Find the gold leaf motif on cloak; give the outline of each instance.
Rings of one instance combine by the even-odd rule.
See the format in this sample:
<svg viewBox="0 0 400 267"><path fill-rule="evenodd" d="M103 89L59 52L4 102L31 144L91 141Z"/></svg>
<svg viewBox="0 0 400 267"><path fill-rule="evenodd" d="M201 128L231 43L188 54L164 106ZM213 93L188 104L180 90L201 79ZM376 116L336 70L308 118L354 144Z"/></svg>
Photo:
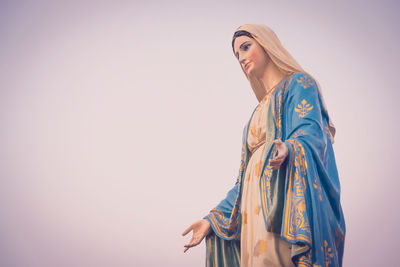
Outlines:
<svg viewBox="0 0 400 267"><path fill-rule="evenodd" d="M301 129L298 129L293 136L293 138L296 138L300 136L306 135L308 134Z"/></svg>
<svg viewBox="0 0 400 267"><path fill-rule="evenodd" d="M313 182L313 187L317 190L318 194L319 200L322 201L322 191L321 187L318 183L317 177L316 176L314 183Z"/></svg>
<svg viewBox="0 0 400 267"><path fill-rule="evenodd" d="M304 75L298 79L295 80L305 89L314 85L314 81L308 76L306 75Z"/></svg>
<svg viewBox="0 0 400 267"><path fill-rule="evenodd" d="M325 240L324 239L323 247L321 247L321 249L324 254L325 263L324 261L325 267L327 267L332 263L331 260L332 259L334 255L333 254L332 248L330 248L327 241Z"/></svg>
<svg viewBox="0 0 400 267"><path fill-rule="evenodd" d="M301 118L305 117L308 113L309 111L313 109L313 106L308 103L307 102L304 98L301 102L301 104L298 104L297 108L294 108L294 109L298 114L299 112L299 117Z"/></svg>

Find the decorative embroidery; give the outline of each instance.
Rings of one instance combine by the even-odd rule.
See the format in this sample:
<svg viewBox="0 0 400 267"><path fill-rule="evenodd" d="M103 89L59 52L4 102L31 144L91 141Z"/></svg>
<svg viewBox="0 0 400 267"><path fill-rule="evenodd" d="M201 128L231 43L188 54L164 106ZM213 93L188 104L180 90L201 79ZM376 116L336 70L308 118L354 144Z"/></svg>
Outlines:
<svg viewBox="0 0 400 267"><path fill-rule="evenodd" d="M298 104L298 108L294 108L295 111L299 113L299 117L301 118L305 117L308 113L309 111L313 109L313 108L314 107L307 103L307 102L304 98L301 102L301 106L300 104Z"/></svg>
<svg viewBox="0 0 400 267"><path fill-rule="evenodd" d="M306 135L308 134L301 129L299 129L294 133L293 138L297 138L299 136Z"/></svg>
<svg viewBox="0 0 400 267"><path fill-rule="evenodd" d="M321 202L322 200L322 191L321 187L318 182L317 177L316 177L314 182L313 187L317 190L319 199L320 199Z"/></svg>
<svg viewBox="0 0 400 267"><path fill-rule="evenodd" d="M312 262L311 261L311 250L312 252L311 248L308 252L298 257L298 259L296 263L296 266L301 267L311 267Z"/></svg>
<svg viewBox="0 0 400 267"><path fill-rule="evenodd" d="M303 74L305 75L302 76L298 79L295 80L299 83L300 83L301 86L305 89L314 85L314 82L312 78L307 75Z"/></svg>
<svg viewBox="0 0 400 267"><path fill-rule="evenodd" d="M282 133L282 120L281 122L282 107L284 92L286 90L287 84L285 83L283 87L284 88L279 88L275 96L275 101L272 101L273 107L272 106L272 111L275 122L275 123L277 130L277 134L278 134L277 138L283 138L281 137Z"/></svg>
<svg viewBox="0 0 400 267"><path fill-rule="evenodd" d="M291 147L288 165L288 181L282 226L282 236L287 240L293 243L302 244L305 251L300 253L297 258L298 266L317 267L326 266L335 264L336 258L332 256L337 253L335 249L342 249L344 241L344 234L339 225L335 230L335 239L331 244L331 240L326 237L323 243L318 242L314 245L321 248L316 251L311 252L313 249L305 250L311 246L312 241L311 236L310 219L307 214L306 200L305 196L311 192L307 191L315 189L319 192L318 197L321 199L322 195L319 195L322 191L321 186L316 179L314 184L311 179L311 185L306 184L307 172L307 162L304 148L298 137L308 134L298 128L292 138L288 140ZM251 154L247 146L247 136L252 131L249 124L246 125L243 142L240 169L238 178L238 192L235 204L230 214L221 212L214 209L209 217L217 234L227 239L232 239L238 232L238 217L247 221L247 216L240 213L241 190L248 159ZM282 87L278 88L276 93L271 100L272 122L275 127L272 128L271 138L282 138L282 127L283 97L286 92L286 87L291 83L293 75L291 75ZM269 164L265 163L261 172L260 186L261 192L261 207L254 209L255 214L261 210L267 219L270 211L271 195L271 180L273 172ZM304 98L301 103L293 110L302 118L308 115L313 108ZM300 77L297 81L304 88L310 86L310 83L302 83L307 80ZM324 260L325 265L320 262L312 262L313 255ZM326 133L330 128L324 126Z"/></svg>
<svg viewBox="0 0 400 267"><path fill-rule="evenodd" d="M248 162L248 149L245 140L247 140L247 133L244 137L244 140L242 146L241 160L238 178L237 177L238 188L238 192L235 204L230 215L230 218L226 217L224 213L220 211L215 208L211 210L208 216L215 228L215 232L219 235L229 240L234 238L238 233L237 229L239 222L240 198L242 183L242 178ZM247 131L247 127L245 127L245 131Z"/></svg>
<svg viewBox="0 0 400 267"><path fill-rule="evenodd" d="M261 254L266 252L267 250L267 242L264 240L259 240L256 244L256 245L254 249L254 256L257 257L261 255Z"/></svg>
<svg viewBox="0 0 400 267"><path fill-rule="evenodd" d="M337 249L339 249L339 247L341 247L344 242L344 235L341 229L340 228L339 224L338 226L335 230L335 244Z"/></svg>
<svg viewBox="0 0 400 267"><path fill-rule="evenodd" d="M331 257L332 259L334 255L333 254L332 247L331 249L328 245L328 243L325 239L324 242L323 247L321 247L321 249L323 253L325 256L325 267L327 267L332 263L331 261Z"/></svg>
<svg viewBox="0 0 400 267"><path fill-rule="evenodd" d="M256 172L256 176L258 179L261 175L262 165L263 161L262 160L258 162L255 167Z"/></svg>
<svg viewBox="0 0 400 267"><path fill-rule="evenodd" d="M247 224L247 212L245 211L243 211L242 216L242 222L243 224Z"/></svg>
<svg viewBox="0 0 400 267"><path fill-rule="evenodd" d="M236 214L236 212L232 214L231 218L227 218L225 217L223 212L218 210L214 208L210 211L209 218L212 222L215 227L216 233L228 239L233 239L236 233L236 226L237 228L239 222L238 217Z"/></svg>
<svg viewBox="0 0 400 267"><path fill-rule="evenodd" d="M254 212L257 216L259 213L261 208L260 205L256 205L258 206L254 209Z"/></svg>
<svg viewBox="0 0 400 267"><path fill-rule="evenodd" d="M291 166L288 183L288 187L285 211L285 220L283 223L283 233L286 238L293 241L303 241L306 243L311 244L311 232L306 207L305 191L306 187L305 177L307 168L307 162L306 162L304 149L300 142L296 140L288 139L289 142L292 147L290 156L291 162L287 163Z"/></svg>
<svg viewBox="0 0 400 267"><path fill-rule="evenodd" d="M250 127L250 131L252 135L256 137L256 130L254 125L251 125Z"/></svg>
<svg viewBox="0 0 400 267"><path fill-rule="evenodd" d="M271 143L273 138L282 138L282 119L284 93L286 92L288 85L292 82L293 75L290 75L287 80L283 84L282 86L278 87L276 92L274 98L271 99L271 106L272 116L274 121L275 127L275 133L271 139ZM268 218L272 202L271 189L272 167L269 165L266 160L264 167L264 171L263 175L260 180L261 193L262 209L264 217ZM269 155L273 155L276 151L276 147L274 145L273 148Z"/></svg>
<svg viewBox="0 0 400 267"><path fill-rule="evenodd" d="M246 150L246 146L244 143L242 146L241 157L241 159L240 170L238 171L243 172L244 169L246 164L245 165Z"/></svg>
<svg viewBox="0 0 400 267"><path fill-rule="evenodd" d="M263 178L262 176L260 180L261 190L261 198L263 210L265 218L267 218L269 214L271 205L271 185L272 169L270 165L268 164L265 168Z"/></svg>

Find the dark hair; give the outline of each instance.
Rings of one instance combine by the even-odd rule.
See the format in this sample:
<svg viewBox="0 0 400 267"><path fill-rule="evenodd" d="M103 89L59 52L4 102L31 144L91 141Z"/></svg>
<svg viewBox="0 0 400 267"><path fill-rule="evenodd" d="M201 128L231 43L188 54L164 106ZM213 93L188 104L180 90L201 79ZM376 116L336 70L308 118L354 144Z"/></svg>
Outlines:
<svg viewBox="0 0 400 267"><path fill-rule="evenodd" d="M232 48L234 53L234 42L237 37L242 36L244 35L254 39L252 35L248 32L243 30L238 30L240 31L236 31L233 36L232 41Z"/></svg>

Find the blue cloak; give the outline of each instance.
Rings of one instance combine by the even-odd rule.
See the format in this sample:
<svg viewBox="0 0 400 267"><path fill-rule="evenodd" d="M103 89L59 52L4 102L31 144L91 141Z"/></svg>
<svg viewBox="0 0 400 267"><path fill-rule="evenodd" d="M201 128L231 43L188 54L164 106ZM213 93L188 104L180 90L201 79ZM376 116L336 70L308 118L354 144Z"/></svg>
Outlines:
<svg viewBox="0 0 400 267"><path fill-rule="evenodd" d="M267 118L267 126L271 133L266 142L268 146L260 179L260 191L262 211L267 231L279 231L282 238L292 244L292 260L295 266L342 266L346 226L340 202L340 186L331 137L328 125L328 115L322 108L322 101L315 80L308 74L300 72L286 77L276 90L271 101L271 118ZM211 224L213 230L206 238L206 266L240 266L240 240L241 216L240 211L242 183L249 159L251 155L247 145L248 128L255 109L244 128L242 142L241 160L238 177L234 186L223 200L205 217ZM284 179L284 191L282 195L282 208L279 216L271 217L271 179ZM272 170L268 163L276 151L275 147L272 143L272 139L281 139L288 146L289 154L279 170ZM271 224L280 226L272 229Z"/></svg>

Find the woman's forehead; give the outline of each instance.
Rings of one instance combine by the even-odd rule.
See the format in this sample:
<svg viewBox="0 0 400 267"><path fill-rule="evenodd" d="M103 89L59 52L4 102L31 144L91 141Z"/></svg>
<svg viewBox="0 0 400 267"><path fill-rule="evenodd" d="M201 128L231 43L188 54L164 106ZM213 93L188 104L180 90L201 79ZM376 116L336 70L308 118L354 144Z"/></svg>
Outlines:
<svg viewBox="0 0 400 267"><path fill-rule="evenodd" d="M234 41L234 51L237 51L241 44L242 44L247 41L251 40L253 39L247 36L243 35L242 36L236 37Z"/></svg>

